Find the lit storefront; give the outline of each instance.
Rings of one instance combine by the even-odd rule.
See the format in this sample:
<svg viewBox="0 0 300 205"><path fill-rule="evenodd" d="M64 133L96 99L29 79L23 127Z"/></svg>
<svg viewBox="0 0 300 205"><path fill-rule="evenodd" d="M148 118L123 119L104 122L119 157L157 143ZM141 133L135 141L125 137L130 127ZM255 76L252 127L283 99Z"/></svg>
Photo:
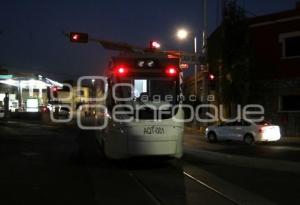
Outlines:
<svg viewBox="0 0 300 205"><path fill-rule="evenodd" d="M17 75L11 74L13 75L0 75L0 106L3 106L3 101L5 96L5 92L9 94L9 107L12 112L17 111L37 112L39 107L40 106L47 105L49 98L49 93L46 91L53 87L62 88L63 84L60 83L40 75L28 74L15 74Z"/></svg>

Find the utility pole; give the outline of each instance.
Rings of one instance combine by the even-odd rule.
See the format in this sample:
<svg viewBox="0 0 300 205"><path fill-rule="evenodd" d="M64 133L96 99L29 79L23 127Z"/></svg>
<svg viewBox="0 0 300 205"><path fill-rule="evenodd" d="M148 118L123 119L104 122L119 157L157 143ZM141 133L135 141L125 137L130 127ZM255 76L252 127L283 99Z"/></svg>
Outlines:
<svg viewBox="0 0 300 205"><path fill-rule="evenodd" d="M202 53L205 58L206 61L207 47L207 1L205 0L203 0L203 29L202 36L203 40L202 43Z"/></svg>
<svg viewBox="0 0 300 205"><path fill-rule="evenodd" d="M195 85L194 90L196 91L194 91L196 98L198 95L198 93L197 89L198 91L197 80L197 64L195 64L194 67L194 81L195 79L194 87ZM197 54L197 38L195 35L194 40L194 52L196 56Z"/></svg>
<svg viewBox="0 0 300 205"><path fill-rule="evenodd" d="M202 42L202 61L201 65L202 79L203 77L202 84L202 93L201 97L202 103L206 104L207 103L208 91L208 80L207 78L208 74L207 55L207 1L205 0L203 0L203 23ZM202 112L202 113L205 118L207 110L205 108ZM203 131L207 124L205 123L203 123Z"/></svg>
<svg viewBox="0 0 300 205"><path fill-rule="evenodd" d="M207 79L208 68L207 63L207 1L205 0L203 0L203 23L202 42L202 57L203 61L201 69L202 69L203 76L202 85L202 99L206 104L208 92Z"/></svg>

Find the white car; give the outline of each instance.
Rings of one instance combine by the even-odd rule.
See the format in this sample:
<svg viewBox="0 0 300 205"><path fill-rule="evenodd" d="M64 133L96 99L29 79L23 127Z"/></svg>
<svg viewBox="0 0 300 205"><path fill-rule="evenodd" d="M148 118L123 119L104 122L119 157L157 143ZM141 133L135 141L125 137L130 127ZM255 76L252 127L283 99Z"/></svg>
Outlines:
<svg viewBox="0 0 300 205"><path fill-rule="evenodd" d="M220 140L244 141L247 144L254 144L255 142L270 141L278 141L281 136L280 131L280 127L275 125L271 125L271 124L265 121L258 122L254 122L243 120L238 121L228 122L220 123L222 124L207 127L205 131L205 135L206 139L210 142L214 142Z"/></svg>

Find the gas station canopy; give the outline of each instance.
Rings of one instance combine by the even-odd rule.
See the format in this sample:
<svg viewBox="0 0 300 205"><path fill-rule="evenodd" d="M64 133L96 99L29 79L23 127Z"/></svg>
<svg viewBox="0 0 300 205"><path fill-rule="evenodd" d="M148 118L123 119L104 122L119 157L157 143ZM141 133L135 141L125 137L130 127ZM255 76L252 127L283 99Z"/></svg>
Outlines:
<svg viewBox="0 0 300 205"><path fill-rule="evenodd" d="M47 87L63 87L63 84L60 83L55 81L48 78L46 78L41 75L28 75L26 76L22 75L18 76L12 75L0 75L0 83L4 84L18 87L22 88L41 89L47 89Z"/></svg>

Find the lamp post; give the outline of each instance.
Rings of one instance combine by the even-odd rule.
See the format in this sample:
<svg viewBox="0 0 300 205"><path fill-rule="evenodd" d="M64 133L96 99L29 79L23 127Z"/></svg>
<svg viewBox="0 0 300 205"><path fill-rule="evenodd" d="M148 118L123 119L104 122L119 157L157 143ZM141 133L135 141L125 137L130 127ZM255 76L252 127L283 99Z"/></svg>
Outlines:
<svg viewBox="0 0 300 205"><path fill-rule="evenodd" d="M189 34L189 32L185 29L179 29L177 32L177 37L179 40L183 40L187 38ZM197 66L195 63L194 68L194 93L197 98L197 71ZM194 53L197 54L197 38L195 35L194 40Z"/></svg>

